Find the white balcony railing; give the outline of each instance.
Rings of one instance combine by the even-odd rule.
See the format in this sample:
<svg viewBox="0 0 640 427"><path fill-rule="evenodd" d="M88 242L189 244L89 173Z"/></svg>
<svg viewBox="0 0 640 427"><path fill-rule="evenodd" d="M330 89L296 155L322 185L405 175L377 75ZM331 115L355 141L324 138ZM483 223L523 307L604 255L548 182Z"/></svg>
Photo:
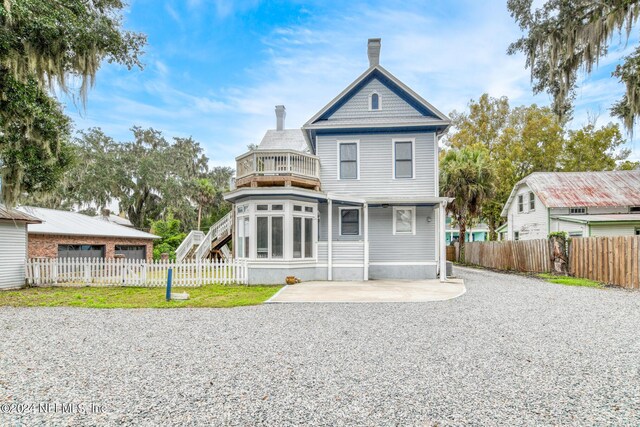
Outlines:
<svg viewBox="0 0 640 427"><path fill-rule="evenodd" d="M185 238L176 250L176 261L180 262L185 259L191 249L195 246L199 245L205 237L205 233L201 231L191 231Z"/></svg>
<svg viewBox="0 0 640 427"><path fill-rule="evenodd" d="M211 249L212 244L219 239L226 236L232 232L233 220L233 211L231 211L212 226L210 228L208 233L202 239L196 251L195 256L197 260L205 259L208 255Z"/></svg>
<svg viewBox="0 0 640 427"><path fill-rule="evenodd" d="M313 155L291 150L254 150L236 158L237 166L236 170L238 179L254 175L297 175L303 177L315 179L319 179L320 166L318 157Z"/></svg>

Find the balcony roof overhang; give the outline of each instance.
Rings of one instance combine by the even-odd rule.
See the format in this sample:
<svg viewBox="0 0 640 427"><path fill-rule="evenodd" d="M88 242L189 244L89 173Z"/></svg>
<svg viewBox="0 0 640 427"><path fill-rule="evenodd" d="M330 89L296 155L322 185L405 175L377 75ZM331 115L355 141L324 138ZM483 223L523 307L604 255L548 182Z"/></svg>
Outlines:
<svg viewBox="0 0 640 427"><path fill-rule="evenodd" d="M326 193L302 188L292 187L242 187L223 195L225 200L233 203L244 198L260 196L265 197L299 197L322 202L330 200L340 203L355 204L362 205L366 203L372 207L389 205L392 206L432 206L451 201L452 199L444 197L426 197L422 196L412 197L387 197L383 198L375 197L362 197L344 194L338 194L330 192Z"/></svg>
<svg viewBox="0 0 640 427"><path fill-rule="evenodd" d="M238 200L248 197L262 196L275 197L285 197L292 196L316 200L317 201L326 200L326 194L322 192L296 187L280 187L242 187L227 193L223 196L225 200L234 203Z"/></svg>

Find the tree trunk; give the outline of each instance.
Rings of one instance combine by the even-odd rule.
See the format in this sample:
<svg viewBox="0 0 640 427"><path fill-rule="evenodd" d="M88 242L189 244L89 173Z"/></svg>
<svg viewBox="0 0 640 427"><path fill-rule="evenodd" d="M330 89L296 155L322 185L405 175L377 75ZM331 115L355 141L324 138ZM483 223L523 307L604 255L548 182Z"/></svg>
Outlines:
<svg viewBox="0 0 640 427"><path fill-rule="evenodd" d="M458 217L458 223L460 232L459 233L459 262L464 263L465 261L465 252L466 230L466 218Z"/></svg>
<svg viewBox="0 0 640 427"><path fill-rule="evenodd" d="M495 218L491 217L488 221L489 233L489 241L496 241L498 240L497 236L496 227L496 222Z"/></svg>

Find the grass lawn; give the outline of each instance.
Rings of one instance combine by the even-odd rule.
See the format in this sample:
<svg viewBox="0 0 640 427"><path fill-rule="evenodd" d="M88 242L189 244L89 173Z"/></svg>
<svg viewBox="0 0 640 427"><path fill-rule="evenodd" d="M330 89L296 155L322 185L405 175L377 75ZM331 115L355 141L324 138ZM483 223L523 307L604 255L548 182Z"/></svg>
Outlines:
<svg viewBox="0 0 640 427"><path fill-rule="evenodd" d="M571 277L567 276L558 276L551 274L543 273L538 275L540 277L552 283L561 284L569 286L594 287L592 288L602 288L605 286L603 284L596 281L591 280L582 278Z"/></svg>
<svg viewBox="0 0 640 427"><path fill-rule="evenodd" d="M45 306L50 307L63 306L93 308L166 308L189 307L231 307L261 304L277 292L282 286L253 286L223 285L213 284L200 287L190 288L172 288L173 293L187 292L190 300L165 302L165 288L127 287L50 287L28 288L12 291L6 291L0 292L0 306L28 307Z"/></svg>

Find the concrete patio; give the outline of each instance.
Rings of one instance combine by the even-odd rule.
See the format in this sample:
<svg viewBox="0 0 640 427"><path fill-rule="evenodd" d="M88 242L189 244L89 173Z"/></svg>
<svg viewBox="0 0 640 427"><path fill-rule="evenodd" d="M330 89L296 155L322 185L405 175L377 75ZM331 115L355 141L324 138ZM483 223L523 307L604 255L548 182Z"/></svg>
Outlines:
<svg viewBox="0 0 640 427"><path fill-rule="evenodd" d="M390 303L405 302L420 302L441 301L455 298L465 293L466 289L462 279L450 279L444 283L437 280L374 280L357 282L353 281L311 281L285 287L270 299L267 303L308 303L312 302L325 303L365 303L386 302Z"/></svg>

